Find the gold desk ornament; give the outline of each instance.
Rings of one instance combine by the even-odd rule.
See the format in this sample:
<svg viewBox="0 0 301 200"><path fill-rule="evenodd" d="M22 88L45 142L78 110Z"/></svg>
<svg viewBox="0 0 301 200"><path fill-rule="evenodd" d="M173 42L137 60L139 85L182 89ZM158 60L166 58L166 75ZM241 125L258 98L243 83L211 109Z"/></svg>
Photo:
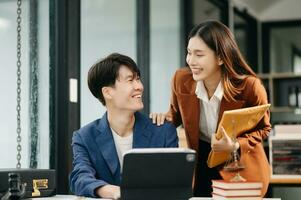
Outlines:
<svg viewBox="0 0 301 200"><path fill-rule="evenodd" d="M34 197L41 196L40 188L41 189L48 189L48 179L33 179L33 189L32 196Z"/></svg>

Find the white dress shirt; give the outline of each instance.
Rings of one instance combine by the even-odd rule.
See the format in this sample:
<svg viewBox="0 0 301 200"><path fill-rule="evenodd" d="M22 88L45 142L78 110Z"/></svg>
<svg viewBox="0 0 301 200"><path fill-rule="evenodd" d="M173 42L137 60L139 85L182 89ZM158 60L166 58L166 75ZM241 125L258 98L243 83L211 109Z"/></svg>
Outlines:
<svg viewBox="0 0 301 200"><path fill-rule="evenodd" d="M209 100L208 94L204 85L203 81L198 81L197 84L195 93L200 100L200 109L201 107L200 116L200 120L199 124L200 130L200 139L209 143L211 143L211 137L215 132L217 127L217 123L219 114L221 101L223 97L224 92L223 87L221 81L218 85L212 97Z"/></svg>

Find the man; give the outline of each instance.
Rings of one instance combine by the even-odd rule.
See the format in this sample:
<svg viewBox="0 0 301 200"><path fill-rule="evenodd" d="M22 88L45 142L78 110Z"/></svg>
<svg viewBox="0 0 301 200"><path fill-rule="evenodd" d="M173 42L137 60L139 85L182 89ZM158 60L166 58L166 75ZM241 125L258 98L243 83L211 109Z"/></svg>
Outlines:
<svg viewBox="0 0 301 200"><path fill-rule="evenodd" d="M92 94L106 107L107 111L102 118L98 119L83 127L74 133L72 141L73 153L73 170L70 176L70 181L71 191L77 195L95 197L110 198L117 199L120 195L121 172L124 152L133 148L178 147L178 140L175 127L169 123L159 126L154 125L148 117L138 112L143 108L142 96L143 92L143 86L140 79L140 72L135 62L127 56L115 53L102 60L92 66L88 73L88 85Z"/></svg>

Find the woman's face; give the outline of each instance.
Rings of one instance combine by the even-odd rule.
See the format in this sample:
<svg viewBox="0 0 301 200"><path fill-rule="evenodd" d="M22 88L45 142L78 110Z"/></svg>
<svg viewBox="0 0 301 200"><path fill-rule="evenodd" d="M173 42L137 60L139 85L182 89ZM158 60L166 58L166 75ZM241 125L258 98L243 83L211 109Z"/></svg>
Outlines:
<svg viewBox="0 0 301 200"><path fill-rule="evenodd" d="M187 48L187 55L186 60L191 70L193 75L193 79L196 81L219 81L221 77L221 69L220 65L224 64L223 63L218 57L213 50L209 48L206 44L200 37L196 36L191 38L190 39Z"/></svg>

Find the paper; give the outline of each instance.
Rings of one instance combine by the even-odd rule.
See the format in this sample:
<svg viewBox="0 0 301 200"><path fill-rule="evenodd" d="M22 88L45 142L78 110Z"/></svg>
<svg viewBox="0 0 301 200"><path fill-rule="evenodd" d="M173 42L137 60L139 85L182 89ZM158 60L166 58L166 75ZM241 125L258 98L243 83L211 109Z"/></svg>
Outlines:
<svg viewBox="0 0 301 200"><path fill-rule="evenodd" d="M232 138L237 137L242 134L256 127L256 126L260 121L270 106L270 104L263 105L251 107L226 111L223 114L221 121L220 121L216 135L216 137L219 141L222 137L221 127L223 127L228 135ZM211 151L208 157L207 163L210 168L214 167L221 164L225 162L231 158L231 153L227 152L215 152Z"/></svg>

